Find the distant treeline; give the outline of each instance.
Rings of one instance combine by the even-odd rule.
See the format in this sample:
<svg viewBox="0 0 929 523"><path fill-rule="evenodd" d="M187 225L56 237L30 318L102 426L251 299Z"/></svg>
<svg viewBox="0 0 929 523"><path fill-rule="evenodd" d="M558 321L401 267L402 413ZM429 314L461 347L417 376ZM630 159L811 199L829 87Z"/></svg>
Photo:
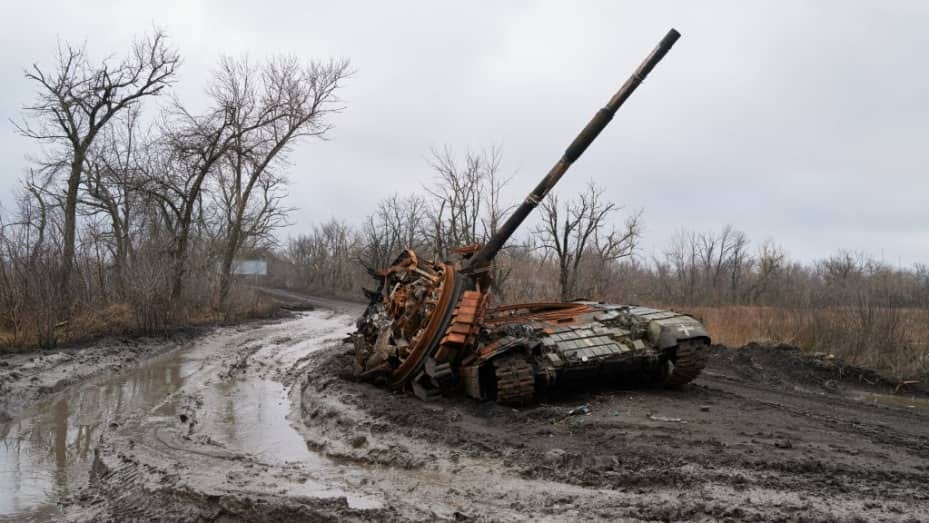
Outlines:
<svg viewBox="0 0 929 523"><path fill-rule="evenodd" d="M875 367L897 377L925 376L929 367L929 265L898 268L847 250L809 264L789 259L781 247L769 241L754 245L745 233L727 225L716 231L681 231L672 237L661 255L645 258L638 250L641 213L624 213L615 203L606 201L600 188L593 184L572 198L552 194L538 207L539 225L512 239L493 266L496 303L580 298L671 307L704 315L719 341L733 343L764 341L795 344L810 350L838 354L853 363ZM372 288L376 285L364 267L387 267L402 248L411 247L424 256L444 259L455 246L486 242L508 210L498 196L506 180L499 175L500 153L494 149L457 158L449 150L433 151L434 178L420 193L392 196L382 201L358 228L336 219L315 227L313 232L290 240L281 256L287 263L286 284L306 291L360 299L362 287Z"/></svg>

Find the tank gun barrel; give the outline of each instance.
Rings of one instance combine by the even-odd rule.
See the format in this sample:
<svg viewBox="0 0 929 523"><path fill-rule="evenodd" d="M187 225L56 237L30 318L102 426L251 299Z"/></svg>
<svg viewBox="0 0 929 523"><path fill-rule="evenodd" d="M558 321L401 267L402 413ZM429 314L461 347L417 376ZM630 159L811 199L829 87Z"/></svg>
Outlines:
<svg viewBox="0 0 929 523"><path fill-rule="evenodd" d="M472 256L467 269L471 271L478 270L488 265L495 257L506 242L532 211L558 182L574 161L578 159L610 121L617 111L670 49L680 36L679 32L672 28L604 107L597 112L569 146L559 160L500 228L479 251Z"/></svg>

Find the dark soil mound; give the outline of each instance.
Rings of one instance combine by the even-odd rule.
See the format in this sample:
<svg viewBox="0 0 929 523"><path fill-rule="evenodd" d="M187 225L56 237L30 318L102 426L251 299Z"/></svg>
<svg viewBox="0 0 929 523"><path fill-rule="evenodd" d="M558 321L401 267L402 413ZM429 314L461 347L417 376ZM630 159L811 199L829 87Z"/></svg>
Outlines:
<svg viewBox="0 0 929 523"><path fill-rule="evenodd" d="M751 343L736 350L720 345L712 345L709 366L713 370L768 385L785 387L799 385L837 392L848 387L872 389L877 392L905 392L911 394L927 395L925 387L919 384L901 385L882 376L878 371L849 364L838 358L823 354L810 354L796 347L782 344L772 345Z"/></svg>

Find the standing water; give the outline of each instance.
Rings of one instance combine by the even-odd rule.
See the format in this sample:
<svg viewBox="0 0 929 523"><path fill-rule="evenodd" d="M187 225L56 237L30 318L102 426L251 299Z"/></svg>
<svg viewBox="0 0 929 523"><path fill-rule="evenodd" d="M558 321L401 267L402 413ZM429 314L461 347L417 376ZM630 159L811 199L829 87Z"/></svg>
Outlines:
<svg viewBox="0 0 929 523"><path fill-rule="evenodd" d="M0 426L0 519L52 520L59 514L58 503L87 483L97 441L105 430L123 430L123 419L141 413L154 418L175 418L182 410L177 404L181 397L193 396L203 403L195 429L233 450L255 456L266 462L303 462L313 469L326 466L327 460L308 450L303 439L286 418L292 409L281 377L307 354L338 341L351 330L352 317L318 310L284 322L267 325L223 328L176 351L145 361L135 368L78 383L38 403L13 420ZM322 497L346 495L340 489L326 485L308 483L301 494ZM356 498L353 504L364 506L372 503Z"/></svg>

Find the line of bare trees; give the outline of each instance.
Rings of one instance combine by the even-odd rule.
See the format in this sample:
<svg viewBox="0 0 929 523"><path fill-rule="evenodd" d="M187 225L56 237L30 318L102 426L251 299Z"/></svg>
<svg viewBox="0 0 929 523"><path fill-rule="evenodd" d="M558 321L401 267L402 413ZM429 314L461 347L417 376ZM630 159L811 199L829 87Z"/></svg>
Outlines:
<svg viewBox="0 0 929 523"><path fill-rule="evenodd" d="M458 247L485 243L497 230L510 207L503 202L502 193L509 179L501 173L501 150L495 146L485 150L457 155L448 148L432 151L430 161L435 175L420 192L402 196L393 195L381 201L358 229L338 220L319 225L311 233L291 240L283 257L293 265L291 285L317 292L328 292L344 296L359 295L359 287L371 284L367 269L386 267L406 247L437 259L445 259ZM492 267L494 290L500 300L514 299L526 296L527 284L509 285L510 279L518 265L530 262L555 267L558 285L556 295L568 300L581 293L598 292L606 286L605 280L590 281L581 274L595 263L597 274L604 275L610 266L633 255L641 232L640 213L631 213L619 228L612 220L622 209L605 199L602 189L591 183L583 193L563 201L552 193L539 207L544 223L532 232L530 245L515 241L502 252Z"/></svg>
<svg viewBox="0 0 929 523"><path fill-rule="evenodd" d="M24 179L15 208L0 214L0 334L7 333L8 343L49 345L61 338L80 334L79 323L121 314L132 329L150 330L193 315L229 312L244 305L230 302L235 261L241 254L270 247L274 231L285 223L289 209L282 203L287 154L300 139L324 137L331 127L331 115L341 109L336 93L350 72L348 61L303 62L283 55L258 63L244 59L222 58L209 81L205 106L188 106L171 92L182 59L163 33L157 31L135 42L123 59L92 60L84 48L61 44L52 67L33 66L24 76L35 87L35 97L14 125L22 135L41 144L41 153Z"/></svg>
<svg viewBox="0 0 929 523"><path fill-rule="evenodd" d="M728 224L717 231L679 230L659 255L647 257L638 250L643 212L625 212L617 203L607 200L598 185L591 183L581 192L570 198L553 191L539 207L537 225L511 240L496 261L498 302L582 298L685 307L734 305L828 307L862 304L862 289L881 287L885 304L902 307L929 308L929 267L920 264L909 268L895 267L846 250L820 261L802 263L789 259L783 248L769 240L755 246L745 233ZM386 267L403 248L409 247L434 258L446 258L454 247L485 242L510 208L498 196L508 179L500 174L500 150L466 153L460 161L448 148L433 153L434 178L418 193L391 196L383 200L358 228L336 220L317 226L312 233L292 239L282 257L291 262L301 274L291 283L323 292L354 293L370 280L364 267Z"/></svg>
<svg viewBox="0 0 929 523"><path fill-rule="evenodd" d="M708 315L717 336L743 343L754 339L787 343L844 356L851 362L882 369L895 376L924 375L929 370L929 266L895 267L846 250L810 264L789 259L783 248L769 240L755 245L745 233L727 225L716 231L680 230L658 256L645 256L638 250L642 212L627 212L606 198L602 190L592 183L574 197L553 193L539 206L537 224L510 241L494 264L496 303L581 298L675 308ZM509 208L499 195L508 178L500 175L500 151L496 149L456 157L448 148L433 152L431 164L436 175L418 193L391 196L382 201L358 228L336 220L317 226L311 233L291 240L281 256L291 267L286 284L315 292L360 299L362 288L374 285L365 267L386 267L403 248L410 247L427 256L442 258L457 246L486 242Z"/></svg>

